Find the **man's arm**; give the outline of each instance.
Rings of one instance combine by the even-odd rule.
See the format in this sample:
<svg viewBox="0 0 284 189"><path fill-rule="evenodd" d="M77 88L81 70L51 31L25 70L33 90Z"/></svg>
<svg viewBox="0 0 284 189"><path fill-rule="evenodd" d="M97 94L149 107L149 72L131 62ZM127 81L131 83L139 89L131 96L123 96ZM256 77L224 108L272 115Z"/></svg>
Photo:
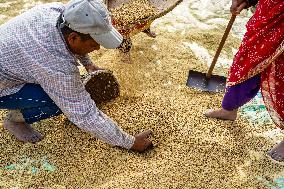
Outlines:
<svg viewBox="0 0 284 189"><path fill-rule="evenodd" d="M101 68L92 63L91 59L90 59L89 55L82 56L78 56L78 54L76 57L89 73L99 70L103 70L103 68Z"/></svg>
<svg viewBox="0 0 284 189"><path fill-rule="evenodd" d="M115 146L119 146L124 148L129 149L134 145L135 138L125 132L116 125L113 121L97 108L94 102L90 97L90 96L85 89L80 79L80 76L77 70L74 69L72 74L68 75L62 72L56 72L53 70L46 69L46 68L39 67L36 69L37 73L33 74L35 78L41 86L50 97L68 118L75 124L80 128L95 135L95 137L102 140L107 143Z"/></svg>
<svg viewBox="0 0 284 189"><path fill-rule="evenodd" d="M89 55L82 56L76 55L75 54L76 58L80 61L80 63L84 66L92 64L92 62L89 56Z"/></svg>

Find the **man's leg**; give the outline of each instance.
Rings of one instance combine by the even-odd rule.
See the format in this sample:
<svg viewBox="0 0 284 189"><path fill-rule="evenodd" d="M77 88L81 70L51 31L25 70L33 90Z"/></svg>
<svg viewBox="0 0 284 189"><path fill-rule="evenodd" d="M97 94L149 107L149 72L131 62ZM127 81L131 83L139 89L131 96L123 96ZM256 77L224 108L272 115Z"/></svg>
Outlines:
<svg viewBox="0 0 284 189"><path fill-rule="evenodd" d="M19 140L23 142L28 142L35 143L41 140L43 137L39 132L34 129L27 123L25 121L20 110L11 110L8 114L4 121L3 127L7 130Z"/></svg>
<svg viewBox="0 0 284 189"><path fill-rule="evenodd" d="M208 117L209 117L226 120L235 120L237 117L237 112L239 107L240 107L255 97L260 88L260 82L261 78L259 74L239 84L228 88L222 102L222 107L221 109L213 110L209 110L204 114Z"/></svg>
<svg viewBox="0 0 284 189"><path fill-rule="evenodd" d="M12 95L6 96L0 98L0 109L7 109L11 110L5 119L4 123L4 127L19 140L25 142L30 142L34 143L39 141L43 138L41 134L32 128L30 125L31 124L40 120L48 118L62 113L61 111L44 91L39 85L31 84L26 84L20 91Z"/></svg>

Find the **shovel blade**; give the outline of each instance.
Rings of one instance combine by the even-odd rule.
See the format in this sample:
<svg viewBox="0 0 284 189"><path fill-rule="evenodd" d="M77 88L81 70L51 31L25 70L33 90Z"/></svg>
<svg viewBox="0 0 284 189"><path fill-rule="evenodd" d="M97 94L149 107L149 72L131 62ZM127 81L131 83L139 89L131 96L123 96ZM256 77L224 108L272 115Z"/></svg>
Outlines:
<svg viewBox="0 0 284 189"><path fill-rule="evenodd" d="M187 82L187 86L202 90L202 91L215 92L225 92L226 84L226 77L215 75L213 75L209 78L206 77L206 73L197 72L197 71L190 70Z"/></svg>

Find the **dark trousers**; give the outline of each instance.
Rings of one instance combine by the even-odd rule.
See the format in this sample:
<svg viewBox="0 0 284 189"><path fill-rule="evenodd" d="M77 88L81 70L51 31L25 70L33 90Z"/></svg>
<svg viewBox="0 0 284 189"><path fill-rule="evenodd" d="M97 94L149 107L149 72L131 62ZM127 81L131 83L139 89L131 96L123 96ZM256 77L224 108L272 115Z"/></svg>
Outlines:
<svg viewBox="0 0 284 189"><path fill-rule="evenodd" d="M62 112L59 108L52 100L48 95L41 87L40 85L32 84L25 84L23 88L18 91L18 92L11 95L0 97L0 109L7 109L12 110L19 109L22 113L24 118L27 123L31 124L40 120L52 117L61 114Z"/></svg>
<svg viewBox="0 0 284 189"><path fill-rule="evenodd" d="M238 108L242 106L256 96L260 88L261 76L259 75L257 75L239 84L235 85L231 87L228 87L222 102L222 105L223 109L230 111Z"/></svg>

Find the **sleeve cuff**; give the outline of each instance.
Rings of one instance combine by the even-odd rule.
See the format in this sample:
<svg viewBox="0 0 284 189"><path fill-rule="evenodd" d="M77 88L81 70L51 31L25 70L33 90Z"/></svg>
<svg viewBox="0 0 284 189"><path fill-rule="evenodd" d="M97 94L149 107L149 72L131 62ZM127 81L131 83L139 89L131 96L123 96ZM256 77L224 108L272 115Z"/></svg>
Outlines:
<svg viewBox="0 0 284 189"><path fill-rule="evenodd" d="M92 64L92 62L89 56L87 55L83 56L79 56L77 55L76 57L84 67L85 66Z"/></svg>
<svg viewBox="0 0 284 189"><path fill-rule="evenodd" d="M122 147L126 149L132 149L130 148L134 145L135 137L126 133L125 134L125 138L124 142L119 146Z"/></svg>

